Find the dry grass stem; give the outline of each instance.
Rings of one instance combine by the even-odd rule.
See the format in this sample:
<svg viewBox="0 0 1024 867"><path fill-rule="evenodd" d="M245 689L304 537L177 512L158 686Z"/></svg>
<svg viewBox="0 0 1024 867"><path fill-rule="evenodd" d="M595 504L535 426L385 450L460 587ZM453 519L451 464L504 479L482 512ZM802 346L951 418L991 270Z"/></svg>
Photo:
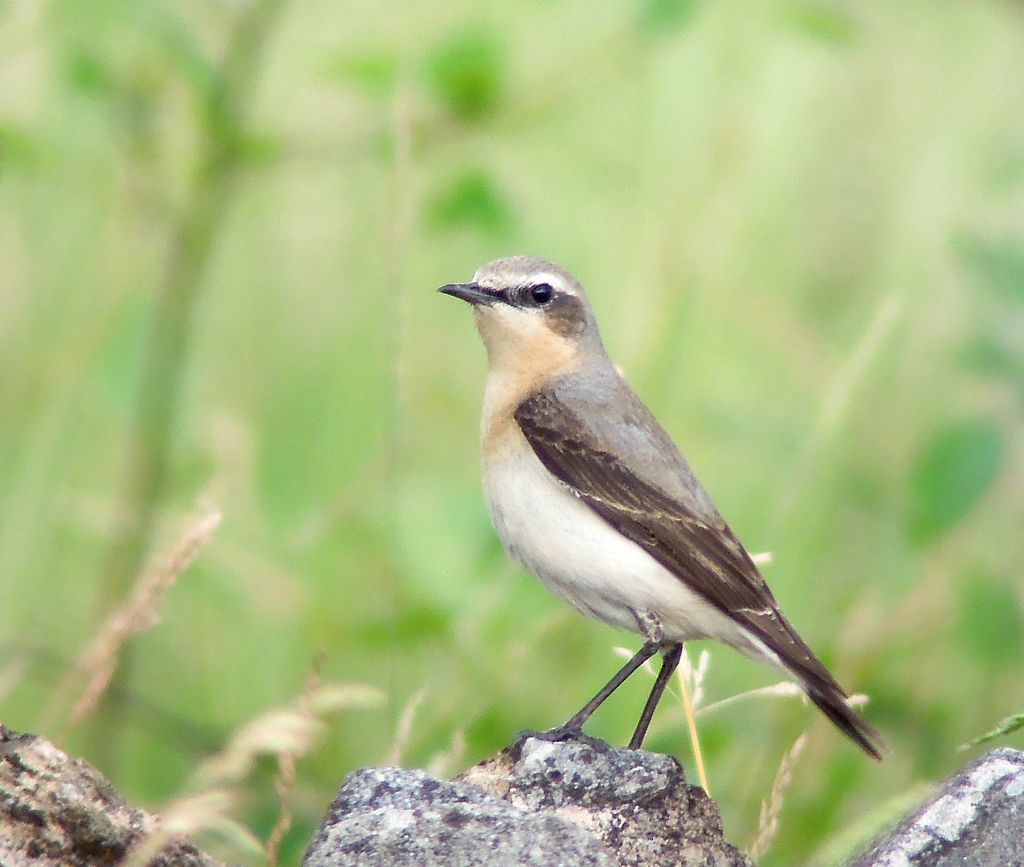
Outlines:
<svg viewBox="0 0 1024 867"><path fill-rule="evenodd" d="M266 860L271 867L278 864L281 843L285 835L290 828L293 820L293 815L289 802L290 795L294 787L297 775L297 756L292 753L282 753L278 758L278 770L274 778L274 789L278 800L279 808L278 818L268 837L265 848Z"/></svg>
<svg viewBox="0 0 1024 867"><path fill-rule="evenodd" d="M699 709L703 700L703 681L710 665L710 654L708 650L701 650L696 668L692 665L688 653L684 650L680 660L679 676L689 684L692 691L692 703L695 710Z"/></svg>
<svg viewBox="0 0 1024 867"><path fill-rule="evenodd" d="M329 682L316 687L308 699L310 708L318 715L334 714L344 710L379 707L384 702L384 694L380 689L366 684L356 683L333 683Z"/></svg>
<svg viewBox="0 0 1024 867"><path fill-rule="evenodd" d="M293 815L289 801L297 776L298 754L291 752L278 753L278 769L274 779L274 787L279 806L279 816L268 837L265 849L266 859L269 865L277 865L282 841L293 821ZM312 706L313 698L321 684L321 675L326 656L321 651L314 659L303 690L298 699L298 708L313 719L315 713Z"/></svg>
<svg viewBox="0 0 1024 867"><path fill-rule="evenodd" d="M416 714L428 694L427 688L423 687L411 697L405 706L399 720L391 747L384 761L386 766L398 766L410 740Z"/></svg>
<svg viewBox="0 0 1024 867"><path fill-rule="evenodd" d="M756 836L748 852L752 860L756 862L768 850L778 831L779 818L784 802L786 792L792 781L794 768L806 744L807 737L806 732L800 735L786 754L782 758L767 802L762 802Z"/></svg>
<svg viewBox="0 0 1024 867"><path fill-rule="evenodd" d="M219 784L233 784L239 782L250 773L258 757L263 755L302 754L310 749L324 728L324 723L296 707L273 709L262 713L239 728L233 735L222 751L205 760L196 772L195 781L203 788Z"/></svg>
<svg viewBox="0 0 1024 867"><path fill-rule="evenodd" d="M141 575L126 602L114 613L78 660L68 682L83 677L87 678L86 685L74 706L62 738L93 711L113 678L121 650L132 637L157 625L160 606L167 592L177 579L192 563L209 541L221 520L220 511L212 511L188 529L164 564L152 573Z"/></svg>
<svg viewBox="0 0 1024 867"><path fill-rule="evenodd" d="M193 783L197 788L211 788L218 785L237 783L249 774L257 758L262 755L279 756L283 754L294 754L298 758L310 750L325 727L321 715L345 709L376 707L383 703L383 694L377 689L361 684L329 684L317 686L309 695L304 694L292 705L265 711L237 729L223 749L202 763L194 776Z"/></svg>
<svg viewBox="0 0 1024 867"><path fill-rule="evenodd" d="M702 788L710 797L710 791L703 759L696 722L696 716L687 678L681 667L677 672L690 739L699 780ZM687 656L684 649L683 658ZM687 658L687 665L689 668L689 662Z"/></svg>
<svg viewBox="0 0 1024 867"><path fill-rule="evenodd" d="M28 668L28 661L26 657L22 656L15 659L8 664L0 672L0 701L1 703L23 678Z"/></svg>
<svg viewBox="0 0 1024 867"><path fill-rule="evenodd" d="M804 692L798 685L790 681L783 681L769 686L745 691L702 707L696 712L700 714L706 714L745 699L761 697L804 697Z"/></svg>
<svg viewBox="0 0 1024 867"><path fill-rule="evenodd" d="M162 825L138 850L131 855L130 865L143 865L164 847L171 836L213 830L237 847L254 853L253 861L265 858L272 864L276 863L281 842L291 823L292 815L287 803L294 786L297 761L312 749L326 725L321 716L344 709L381 706L384 696L379 690L362 684L319 684L319 669L315 668L309 677L303 691L292 705L268 710L238 728L221 751L202 762L186 787L192 791L172 801L164 808ZM241 785L252 770L259 756L276 756L279 770L274 783L281 807L280 816L265 845L229 815L241 798Z"/></svg>
<svg viewBox="0 0 1024 867"><path fill-rule="evenodd" d="M429 761L425 769L433 777L446 778L452 775L454 771L464 765L464 761L466 746L465 729L460 727L453 732L448 748L437 752Z"/></svg>
<svg viewBox="0 0 1024 867"><path fill-rule="evenodd" d="M250 852L258 858L262 854L263 848L259 840L248 829L231 819L229 814L236 806L236 796L231 792L221 789L213 789L178 799L165 809L155 830L131 848L122 862L125 867L146 867L175 837L188 837L198 831L215 827L235 842L237 848Z"/></svg>

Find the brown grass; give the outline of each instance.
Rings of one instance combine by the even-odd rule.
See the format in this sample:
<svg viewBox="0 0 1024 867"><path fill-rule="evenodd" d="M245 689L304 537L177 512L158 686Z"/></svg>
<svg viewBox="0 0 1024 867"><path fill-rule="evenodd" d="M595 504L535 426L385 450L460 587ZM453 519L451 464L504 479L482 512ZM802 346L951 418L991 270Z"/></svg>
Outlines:
<svg viewBox="0 0 1024 867"><path fill-rule="evenodd" d="M805 731L796 740L792 746L783 756L773 782L768 800L762 802L756 835L748 851L749 856L756 862L768 849L776 836L779 825L779 818L784 802L786 792L792 781L794 768L806 744L807 736Z"/></svg>
<svg viewBox="0 0 1024 867"><path fill-rule="evenodd" d="M161 826L130 851L125 863L129 867L142 867L164 848L172 837L211 831L228 840L232 847L253 853L254 859L265 858L271 864L276 864L281 843L290 826L292 815L288 802L296 777L297 762L312 750L327 727L324 716L345 709L380 706L384 695L375 688L362 684L320 683L318 662L301 692L291 704L265 711L238 728L220 751L202 763L186 786L186 792L163 807ZM246 781L260 756L271 756L277 759L279 769L275 785L281 806L279 818L265 845L231 815L243 799Z"/></svg>
<svg viewBox="0 0 1024 867"><path fill-rule="evenodd" d="M269 835L265 848L268 865L277 865L281 844L294 819L290 804L290 799L297 777L297 766L299 755L293 752L280 752L278 756L278 769L274 779L274 786L279 805L279 817ZM321 676L326 656L322 651L314 659L303 690L298 699L298 707L310 717L314 715L313 700L317 690L321 685Z"/></svg>

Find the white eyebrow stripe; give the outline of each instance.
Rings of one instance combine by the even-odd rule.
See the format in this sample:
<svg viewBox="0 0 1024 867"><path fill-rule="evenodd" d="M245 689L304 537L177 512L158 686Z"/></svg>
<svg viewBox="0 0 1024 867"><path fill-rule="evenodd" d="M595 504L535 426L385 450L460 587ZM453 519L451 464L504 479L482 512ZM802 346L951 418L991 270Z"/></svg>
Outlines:
<svg viewBox="0 0 1024 867"><path fill-rule="evenodd" d="M570 294L574 294L566 284L565 280L560 275L550 272L536 272L529 275L529 281L527 285L534 286L546 283L563 292Z"/></svg>
<svg viewBox="0 0 1024 867"><path fill-rule="evenodd" d="M530 285L537 285L541 283L545 283L562 286L563 282L559 276L548 272L539 272L530 275Z"/></svg>
<svg viewBox="0 0 1024 867"><path fill-rule="evenodd" d="M572 281L559 273L544 270L536 271L522 271L518 273L497 272L492 274L487 272L487 266L482 266L474 276L474 282L489 288L530 287L545 283L562 292L574 296L578 294L572 289Z"/></svg>

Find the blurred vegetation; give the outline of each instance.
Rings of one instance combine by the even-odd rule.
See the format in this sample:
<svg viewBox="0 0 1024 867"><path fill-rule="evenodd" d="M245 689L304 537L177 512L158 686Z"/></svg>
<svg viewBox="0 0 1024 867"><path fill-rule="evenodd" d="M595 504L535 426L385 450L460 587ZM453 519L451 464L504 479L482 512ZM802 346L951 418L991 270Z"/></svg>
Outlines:
<svg viewBox="0 0 1024 867"><path fill-rule="evenodd" d="M282 861L294 861L344 773L389 758L451 774L506 744L517 730L563 722L620 663L610 648L637 640L580 619L508 563L489 528L480 493L475 443L485 360L467 311L432 291L497 256L522 251L554 259L579 275L595 303L609 351L679 442L748 548L774 554L766 574L788 615L848 688L871 696L867 712L895 749L876 767L797 699L749 700L700 718L710 783L733 841L749 844L781 759L806 727L810 740L795 767L766 864L830 863L970 756L957 748L1024 711L1024 8L1007 0L703 3L696 0L419 4L56 0L0 5L0 719L16 729L39 730L59 685L142 566L165 553L209 502L225 516L210 545L167 595L160 625L137 638L106 703L65 744L97 761L129 798L159 810L245 721L298 695L321 648L324 678L379 686L388 703L338 716L317 750L299 763ZM713 646L704 703L774 681L774 674ZM638 677L592 723L592 733L624 743L648 688ZM279 813L267 765L254 777L240 817L265 840ZM693 766L679 704L665 703L649 745ZM1009 725L999 741L1021 747L1024 733Z"/></svg>

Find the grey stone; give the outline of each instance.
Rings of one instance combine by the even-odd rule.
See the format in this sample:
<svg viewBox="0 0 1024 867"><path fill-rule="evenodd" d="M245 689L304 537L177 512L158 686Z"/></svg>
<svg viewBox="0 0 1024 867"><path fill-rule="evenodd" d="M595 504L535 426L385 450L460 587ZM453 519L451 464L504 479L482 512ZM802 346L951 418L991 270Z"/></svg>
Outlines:
<svg viewBox="0 0 1024 867"><path fill-rule="evenodd" d="M355 865L608 865L674 864L719 867L752 863L723 839L719 811L701 789L687 786L680 765L669 756L613 748L601 741L587 737L565 742L526 737L452 781L438 781L421 772L392 768L360 770L347 777L302 862L311 867Z"/></svg>
<svg viewBox="0 0 1024 867"><path fill-rule="evenodd" d="M852 863L850 867L912 867L917 864L935 867L1005 867L1024 864L1024 753L1005 748L991 751L946 782L926 803Z"/></svg>
<svg viewBox="0 0 1024 867"><path fill-rule="evenodd" d="M92 865L120 863L132 847L159 830L160 818L128 804L97 769L85 761L71 758L44 737L17 733L0 725L0 864L4 867L88 867ZM174 839L148 863L154 867L215 867L220 864L184 839Z"/></svg>
<svg viewBox="0 0 1024 867"><path fill-rule="evenodd" d="M612 867L615 862L598 842L568 821L551 815L529 814L511 807L506 802L466 783L437 781L421 771L392 768L359 770L347 777L302 862L311 867L325 865L424 865L543 865L556 863ZM559 852L559 862L551 860L550 853Z"/></svg>

